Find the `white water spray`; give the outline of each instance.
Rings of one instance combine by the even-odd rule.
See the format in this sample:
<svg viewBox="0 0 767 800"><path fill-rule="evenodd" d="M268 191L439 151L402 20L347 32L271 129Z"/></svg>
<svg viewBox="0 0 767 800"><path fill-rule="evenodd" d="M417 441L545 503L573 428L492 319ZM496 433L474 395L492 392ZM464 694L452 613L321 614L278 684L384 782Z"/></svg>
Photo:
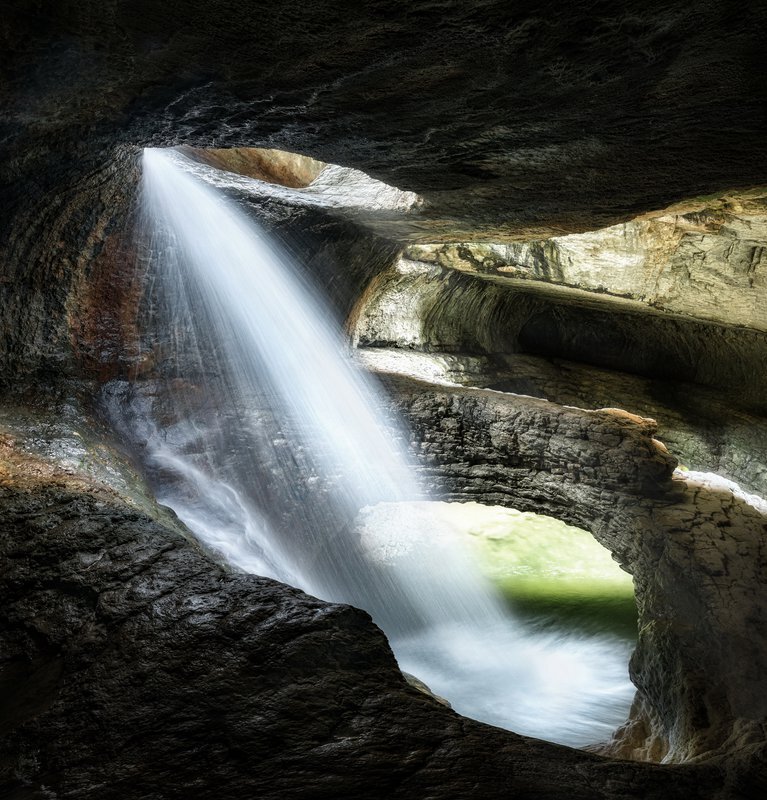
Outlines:
<svg viewBox="0 0 767 800"><path fill-rule="evenodd" d="M352 603L368 610L387 633L403 668L422 678L463 713L525 733L574 744L600 740L623 720L631 690L625 674L626 653L616 651L613 642L591 642L590 649L577 640L529 634L509 616L456 537L404 502L422 497L397 431L381 424L385 414L370 380L355 367L329 306L306 284L242 209L189 172L181 156L171 151L147 150L144 156L143 202L146 224L151 231L151 276L157 283L159 323L171 327L173 372L158 408L131 411L132 436L145 442L146 461L162 503L168 504L200 539L239 569L273 576L325 599ZM624 701L601 709L616 692ZM364 508L365 525L355 521Z"/></svg>

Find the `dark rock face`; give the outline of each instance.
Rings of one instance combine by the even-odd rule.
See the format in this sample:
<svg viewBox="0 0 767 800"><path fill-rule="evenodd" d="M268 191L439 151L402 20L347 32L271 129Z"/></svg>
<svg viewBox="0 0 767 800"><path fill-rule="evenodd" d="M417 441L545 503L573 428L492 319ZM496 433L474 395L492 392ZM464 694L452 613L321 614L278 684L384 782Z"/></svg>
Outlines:
<svg viewBox="0 0 767 800"><path fill-rule="evenodd" d="M75 364L91 365L116 359L125 342L120 323L122 314L127 320L135 319L135 304L127 301L139 288L134 286L135 262L128 221L136 183L135 157L124 150L116 150L111 161L84 174L70 175L71 182L52 187L49 176L40 176L47 184L43 187L31 182L25 195L28 215L14 227L5 241L0 284L0 330L4 336L0 359L6 380L39 372L59 375L73 375ZM8 206L2 224L11 223Z"/></svg>
<svg viewBox="0 0 767 800"><path fill-rule="evenodd" d="M512 490L516 499L526 496L525 511L536 503L538 511L558 516L563 505L571 505L566 521L579 527L593 527L600 507L588 493L597 491L662 501L674 488L670 480L678 461L653 436L657 429L654 420L645 420L615 408L591 412L560 406L541 400L469 388L437 387L402 377L384 377L407 418L427 474L437 479L432 488L460 499L475 499L504 505L504 490ZM568 485L584 493L583 501L567 495ZM605 507L605 519L614 511Z"/></svg>
<svg viewBox="0 0 767 800"><path fill-rule="evenodd" d="M747 752L698 766L670 767L615 761L524 738L464 719L410 686L398 670L385 639L363 611L319 601L271 580L229 573L217 567L172 528L158 524L104 486L21 454L7 437L2 441L2 486L0 490L3 617L0 623L0 683L4 689L0 728L0 792L7 798L231 798L256 795L265 798L509 798L756 798L765 785L760 762Z"/></svg>
<svg viewBox="0 0 767 800"><path fill-rule="evenodd" d="M381 1L359 7L328 2L249 8L219 1L167 4L112 1L51 7L15 2L7 12L3 33L3 207L28 213L30 196L77 182L84 173L112 158L114 145L268 146L305 153L325 161L358 167L394 185L421 193L429 205L424 219L456 241L459 233L552 233L598 227L695 195L767 182L767 158L763 149L764 13L759 4L736 9L711 0L692 6L654 2L563 6L555 3L516 6L494 0L478 4L399 5Z"/></svg>

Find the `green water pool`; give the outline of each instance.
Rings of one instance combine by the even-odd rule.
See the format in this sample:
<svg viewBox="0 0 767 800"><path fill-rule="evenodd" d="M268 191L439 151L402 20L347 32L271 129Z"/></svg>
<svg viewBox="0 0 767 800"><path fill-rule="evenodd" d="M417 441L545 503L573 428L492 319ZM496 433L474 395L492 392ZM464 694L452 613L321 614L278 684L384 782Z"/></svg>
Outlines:
<svg viewBox="0 0 767 800"><path fill-rule="evenodd" d="M451 504L450 514L454 523L469 534L484 572L497 586L510 606L521 616L546 626L609 632L632 638L636 636L637 615L631 576L620 568L609 552L587 532L550 517L503 508L469 504Z"/></svg>

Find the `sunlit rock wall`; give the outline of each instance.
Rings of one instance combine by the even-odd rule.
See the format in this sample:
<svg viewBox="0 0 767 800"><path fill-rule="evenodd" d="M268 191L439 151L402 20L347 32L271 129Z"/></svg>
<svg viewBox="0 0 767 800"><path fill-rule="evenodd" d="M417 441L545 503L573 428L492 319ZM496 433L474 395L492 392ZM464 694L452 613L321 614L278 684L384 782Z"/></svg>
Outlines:
<svg viewBox="0 0 767 800"><path fill-rule="evenodd" d="M394 347L478 354L524 353L562 359L653 378L701 384L729 392L734 403L764 414L767 394L767 333L760 330L715 324L645 308L629 307L602 294L573 290L552 295L549 291L550 284L539 281L510 286L497 279L485 279L435 264L403 259L384 274L379 275L362 298L354 314L355 338L359 346Z"/></svg>
<svg viewBox="0 0 767 800"><path fill-rule="evenodd" d="M587 297L589 293L611 296L618 308L641 308L767 331L767 305L763 300L767 285L767 191L761 190L699 202L697 210L651 217L592 232L524 243L488 244L414 245L407 252L411 259L436 264L494 280L509 286L529 286L554 297L568 297L568 289L577 292L576 297Z"/></svg>

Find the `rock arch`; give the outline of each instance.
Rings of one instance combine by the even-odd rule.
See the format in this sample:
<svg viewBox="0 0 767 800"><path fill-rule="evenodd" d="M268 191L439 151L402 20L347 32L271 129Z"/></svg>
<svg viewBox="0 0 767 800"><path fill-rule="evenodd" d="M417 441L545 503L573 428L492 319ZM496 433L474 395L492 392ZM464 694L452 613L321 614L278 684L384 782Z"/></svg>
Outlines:
<svg viewBox="0 0 767 800"><path fill-rule="evenodd" d="M719 476L675 471L677 461L655 437L656 423L617 409L586 411L531 398L478 389L434 386L399 377L386 379L396 403L409 422L422 471L436 493L449 500L471 500L548 514L590 531L634 577L639 617L639 642L630 667L638 692L631 719L609 750L617 756L683 761L735 749L760 747L765 732L764 677L767 664L767 612L762 588L767 580L764 552L767 529L767 503Z"/></svg>

